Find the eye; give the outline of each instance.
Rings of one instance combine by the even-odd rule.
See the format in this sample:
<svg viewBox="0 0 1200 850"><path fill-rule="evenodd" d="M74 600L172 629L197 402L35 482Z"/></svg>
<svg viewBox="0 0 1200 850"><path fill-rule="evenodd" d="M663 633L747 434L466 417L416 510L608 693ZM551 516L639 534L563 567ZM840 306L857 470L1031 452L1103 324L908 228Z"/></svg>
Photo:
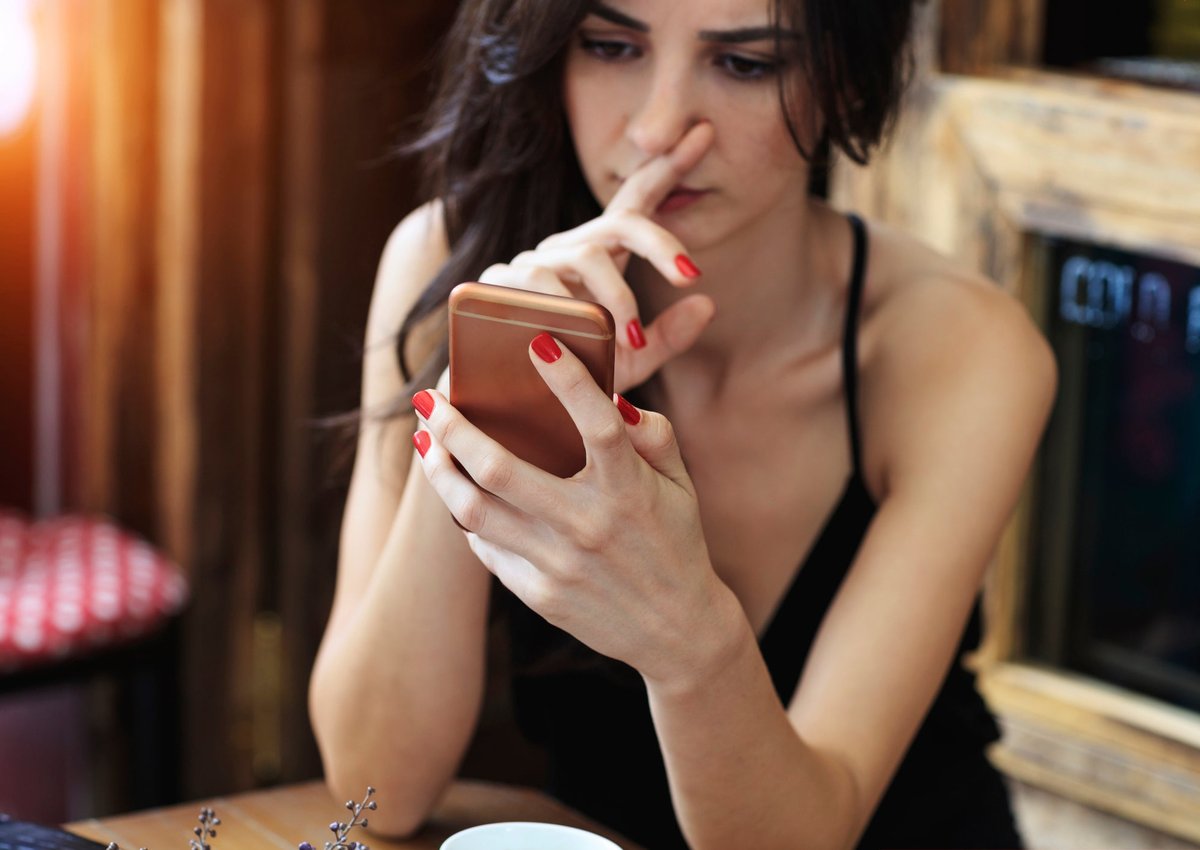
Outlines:
<svg viewBox="0 0 1200 850"><path fill-rule="evenodd" d="M781 63L757 60L735 54L725 54L718 58L718 63L733 77L739 80L752 81L762 79L772 75L779 69Z"/></svg>
<svg viewBox="0 0 1200 850"><path fill-rule="evenodd" d="M581 35L580 40L581 48L587 53L599 59L606 61L618 61L623 59L636 58L640 55L640 50L634 45L623 41L591 38Z"/></svg>

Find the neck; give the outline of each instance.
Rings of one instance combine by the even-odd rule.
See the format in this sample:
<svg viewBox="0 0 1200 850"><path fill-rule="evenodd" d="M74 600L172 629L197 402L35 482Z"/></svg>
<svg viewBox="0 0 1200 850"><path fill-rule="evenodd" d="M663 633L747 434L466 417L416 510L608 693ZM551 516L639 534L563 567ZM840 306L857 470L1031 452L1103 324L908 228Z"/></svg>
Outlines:
<svg viewBox="0 0 1200 850"><path fill-rule="evenodd" d="M841 216L819 201L806 199L787 214L775 216L693 255L705 274L696 286L674 289L645 263L630 266L629 276L646 320L651 320L672 303L692 293L704 293L716 303L716 316L693 347L665 365L662 372L665 381L671 374L686 375L688 386L707 386L707 395L720 395L724 386L744 386L741 377L755 375L754 387L800 360L840 340L845 287L850 271L849 230Z"/></svg>

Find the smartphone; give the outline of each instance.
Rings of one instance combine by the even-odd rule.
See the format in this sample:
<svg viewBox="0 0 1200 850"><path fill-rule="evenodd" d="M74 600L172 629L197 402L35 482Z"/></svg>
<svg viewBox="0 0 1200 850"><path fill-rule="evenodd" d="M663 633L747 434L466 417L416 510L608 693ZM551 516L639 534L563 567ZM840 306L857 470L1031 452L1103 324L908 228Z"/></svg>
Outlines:
<svg viewBox="0 0 1200 850"><path fill-rule="evenodd" d="M548 332L583 362L603 393L610 398L613 392L615 352L615 327L612 315L604 306L588 301L469 281L454 287L449 297L450 402L471 422L517 456L559 477L570 477L584 467L586 459L582 438L567 412L543 380L530 359L529 344L539 333Z"/></svg>

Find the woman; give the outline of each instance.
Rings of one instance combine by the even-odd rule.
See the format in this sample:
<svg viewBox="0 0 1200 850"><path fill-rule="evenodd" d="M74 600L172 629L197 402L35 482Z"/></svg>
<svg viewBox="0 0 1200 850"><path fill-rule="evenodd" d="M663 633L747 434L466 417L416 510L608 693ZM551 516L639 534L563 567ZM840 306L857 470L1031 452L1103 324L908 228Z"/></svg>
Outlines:
<svg viewBox="0 0 1200 850"><path fill-rule="evenodd" d="M1003 784L982 753L997 731L960 659L979 640L977 598L985 569L1029 467L1056 391L1053 356L1023 309L997 288L900 233L841 214L809 195L812 153L822 140L861 162L884 135L902 90L911 5L900 0L604 0L469 0L451 35L442 90L423 140L434 198L399 225L383 256L368 327L362 403L371 412L412 395L420 428L404 415L379 416L363 428L344 523L335 603L311 684L311 710L331 786L345 795L369 782L379 788L378 831L415 831L455 773L479 715L491 573L508 589L521 726L549 749L552 793L649 848L998 847L1019 845ZM530 359L572 415L588 448L588 466L570 481L551 477L513 458L461 418L446 399L444 308L449 287L468 279L592 299L606 305L624 331L617 353L616 388L638 403L605 397L567 348L547 335L531 341ZM406 384L400 362L421 367Z"/></svg>

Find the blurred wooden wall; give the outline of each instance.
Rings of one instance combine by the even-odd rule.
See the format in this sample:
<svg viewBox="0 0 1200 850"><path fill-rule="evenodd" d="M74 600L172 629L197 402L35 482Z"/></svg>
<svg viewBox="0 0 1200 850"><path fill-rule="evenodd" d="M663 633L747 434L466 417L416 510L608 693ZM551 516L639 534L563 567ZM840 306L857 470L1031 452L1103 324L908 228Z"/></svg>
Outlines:
<svg viewBox="0 0 1200 850"><path fill-rule="evenodd" d="M308 674L332 596L338 528L346 475L332 475L333 441L312 424L319 417L357 405L361 342L375 267L389 231L415 201L414 167L386 158L405 120L421 113L428 91L427 61L453 13L453 4L422 0L94 0L72 6L69 39L82 41L71 59L81 107L71 114L69 209L79 210L66 225L68 278L60 323L65 332L65 508L106 512L163 547L184 565L192 583L192 601L183 618L178 671L183 695L182 794L193 797L316 775L319 769L305 708Z"/></svg>
<svg viewBox="0 0 1200 850"><path fill-rule="evenodd" d="M32 417L28 415L33 399L33 348L32 329L36 259L34 248L32 211L35 197L37 118L36 112L7 134L0 134L0 293L0 397L4 402L0 407L0 506L28 510L32 507L33 453Z"/></svg>

